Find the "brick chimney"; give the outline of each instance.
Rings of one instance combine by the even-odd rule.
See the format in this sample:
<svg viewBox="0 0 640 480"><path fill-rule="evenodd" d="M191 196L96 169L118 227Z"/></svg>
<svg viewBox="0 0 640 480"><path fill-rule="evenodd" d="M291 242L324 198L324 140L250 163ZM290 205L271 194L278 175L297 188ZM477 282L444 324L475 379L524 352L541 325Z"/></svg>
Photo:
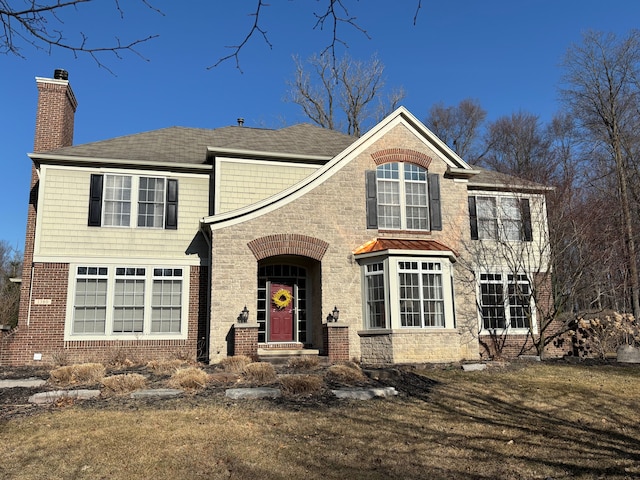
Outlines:
<svg viewBox="0 0 640 480"><path fill-rule="evenodd" d="M54 79L36 77L37 88L39 92L37 109L34 148L34 152L42 152L73 145L74 117L77 106L76 98L69 84L67 70L57 69L54 73Z"/></svg>
<svg viewBox="0 0 640 480"><path fill-rule="evenodd" d="M69 84L67 71L59 69L54 71L54 78L46 78L36 77L37 87L39 91L36 118L34 146L34 154L73 145L74 118L77 105L77 101ZM28 329L31 315L31 294L34 280L33 275L35 265L33 264L39 188L39 181L38 162L34 160L31 167L31 178L24 253L20 302L18 324L18 329Z"/></svg>

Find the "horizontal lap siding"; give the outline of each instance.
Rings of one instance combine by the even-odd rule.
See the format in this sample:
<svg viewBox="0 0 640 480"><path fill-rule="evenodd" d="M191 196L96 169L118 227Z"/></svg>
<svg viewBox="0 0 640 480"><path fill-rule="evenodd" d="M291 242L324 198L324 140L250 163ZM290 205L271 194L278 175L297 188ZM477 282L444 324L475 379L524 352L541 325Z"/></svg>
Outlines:
<svg viewBox="0 0 640 480"><path fill-rule="evenodd" d="M220 200L217 213L223 213L252 204L276 194L297 183L315 172L318 168L314 167L287 166L280 164L270 165L257 162L248 163L229 161L221 161L218 175L220 179L219 191L217 193Z"/></svg>
<svg viewBox="0 0 640 480"><path fill-rule="evenodd" d="M43 186L41 209L38 215L38 237L35 257L42 257L94 257L172 259L185 258L185 252L191 244L199 229L199 220L208 212L208 177L199 178L176 175L169 175L178 179L179 192L178 203L178 230L172 230L145 228L95 227L87 227L90 176L92 172L88 170L61 169L47 166Z"/></svg>

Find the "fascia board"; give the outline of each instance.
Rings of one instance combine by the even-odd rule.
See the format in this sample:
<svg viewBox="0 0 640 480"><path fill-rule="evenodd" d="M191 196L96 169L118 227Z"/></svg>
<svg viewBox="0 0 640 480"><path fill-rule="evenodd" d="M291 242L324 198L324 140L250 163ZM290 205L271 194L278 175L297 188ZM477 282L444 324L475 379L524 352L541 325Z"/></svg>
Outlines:
<svg viewBox="0 0 640 480"><path fill-rule="evenodd" d="M212 165L208 164L201 164L179 163L150 161L134 160L112 159L96 157L85 157L69 155L42 154L38 153L29 153L28 156L35 163L59 164L76 165L126 166L132 166L149 169L180 170L198 171L207 172L212 169Z"/></svg>
<svg viewBox="0 0 640 480"><path fill-rule="evenodd" d="M334 158L330 156L309 155L284 153L241 149L214 147L208 147L207 150L208 153L216 156L221 155L226 157L248 159L254 159L295 160L305 162L322 162L324 163Z"/></svg>

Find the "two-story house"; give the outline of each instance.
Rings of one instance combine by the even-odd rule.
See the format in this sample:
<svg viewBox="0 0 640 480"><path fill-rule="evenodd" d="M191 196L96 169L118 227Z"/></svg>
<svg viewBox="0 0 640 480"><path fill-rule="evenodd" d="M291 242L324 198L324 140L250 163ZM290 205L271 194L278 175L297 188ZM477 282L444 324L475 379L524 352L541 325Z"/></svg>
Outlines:
<svg viewBox="0 0 640 480"><path fill-rule="evenodd" d="M238 352L261 356L271 352L331 354L333 359L357 359L369 364L474 360L496 353L488 340L498 332L506 337L510 355L531 351L531 336L537 335L536 310L530 292L535 278L522 261L512 270L513 251L539 260L545 256L546 225L544 187L470 166L404 108L399 108L360 138L304 124L274 130L232 126L212 130L172 127L73 147L72 143L75 100L65 71L57 71L54 79L36 78L39 95L28 223L19 325L0 339L0 364L24 364L36 362L106 360L123 352L131 358L146 359L176 355L214 362ZM503 245L516 246L505 256Z"/></svg>

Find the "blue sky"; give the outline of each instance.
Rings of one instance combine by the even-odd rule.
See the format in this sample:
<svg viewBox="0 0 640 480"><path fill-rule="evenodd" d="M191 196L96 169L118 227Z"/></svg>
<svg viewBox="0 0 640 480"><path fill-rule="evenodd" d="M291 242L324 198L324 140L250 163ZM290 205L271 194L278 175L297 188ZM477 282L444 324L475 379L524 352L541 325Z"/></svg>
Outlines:
<svg viewBox="0 0 640 480"><path fill-rule="evenodd" d="M229 52L224 46L237 44L252 25L255 0L181 1L151 0L165 15L158 14L132 0L123 3L125 16L121 20L110 1L84 5L63 15L64 25L56 25L70 37L80 29L98 44L118 36L123 42L156 34L160 36L138 47L148 61L126 52L121 60L107 54L100 58L116 75L112 75L87 56L77 58L65 51L37 52L25 45L22 51L26 59L6 55L0 56L0 158L4 188L0 189L0 239L23 249L31 161L26 154L32 151L37 94L35 76L51 77L55 68L65 68L79 103L76 115L74 144L81 144L171 126L214 128L235 124L237 117L245 117L245 126L276 127L306 121L298 106L283 101L294 70L292 54L305 59L323 49L329 41L329 31L314 30L314 10L320 10L320 2L308 0L270 0L261 20L273 46L272 50L257 36L240 54L241 74L232 60L212 69L206 69ZM366 29L370 37L344 26L340 34L353 58L367 60L375 53L384 64L388 87L403 87L407 94L403 104L420 119L424 119L431 105L440 101L452 106L465 98L477 99L492 119L521 110L539 115L546 122L559 108L557 89L561 75L560 61L570 44L580 42L582 32L588 29L624 34L640 26L640 0L423 0L417 23L413 25L416 0L344 0L359 25Z"/></svg>

